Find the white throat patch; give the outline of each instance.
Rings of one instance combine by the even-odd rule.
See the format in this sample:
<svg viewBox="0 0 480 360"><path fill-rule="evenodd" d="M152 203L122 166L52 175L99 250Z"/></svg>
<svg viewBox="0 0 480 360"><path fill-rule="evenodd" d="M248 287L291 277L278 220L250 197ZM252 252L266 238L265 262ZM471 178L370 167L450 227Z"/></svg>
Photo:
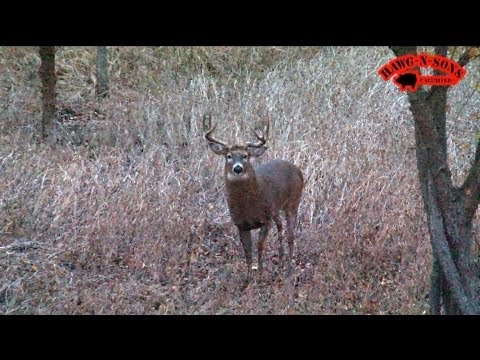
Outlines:
<svg viewBox="0 0 480 360"><path fill-rule="evenodd" d="M249 176L247 172L244 172L238 175L236 175L232 172L228 172L227 175L227 180L230 181L238 181L245 180L249 178Z"/></svg>

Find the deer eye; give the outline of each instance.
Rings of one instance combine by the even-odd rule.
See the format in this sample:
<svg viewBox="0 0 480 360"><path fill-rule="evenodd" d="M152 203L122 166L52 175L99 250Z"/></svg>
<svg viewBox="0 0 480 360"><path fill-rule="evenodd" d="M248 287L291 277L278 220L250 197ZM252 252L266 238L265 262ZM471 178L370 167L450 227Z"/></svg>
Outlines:
<svg viewBox="0 0 480 360"><path fill-rule="evenodd" d="M228 154L227 155L227 159L230 159L228 160L232 159L232 155L230 153Z"/></svg>
<svg viewBox="0 0 480 360"><path fill-rule="evenodd" d="M242 157L243 159L247 159L248 155L247 154L243 154Z"/></svg>

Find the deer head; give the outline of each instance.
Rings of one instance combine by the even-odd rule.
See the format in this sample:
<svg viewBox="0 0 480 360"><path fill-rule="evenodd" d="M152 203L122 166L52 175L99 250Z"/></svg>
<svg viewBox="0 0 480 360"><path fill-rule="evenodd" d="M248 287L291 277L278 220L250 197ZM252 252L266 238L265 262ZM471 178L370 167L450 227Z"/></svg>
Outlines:
<svg viewBox="0 0 480 360"><path fill-rule="evenodd" d="M230 146L221 141L215 139L212 135L217 125L211 126L205 134L205 138L209 143L210 148L215 154L225 156L225 170L227 177L227 179L233 181L248 178L251 173L252 175L252 167L250 159L262 156L267 148L265 144L267 140L269 128L269 124L268 123L265 133L259 134L259 132L252 129L253 132L257 139L257 142L247 142L242 145L236 145Z"/></svg>

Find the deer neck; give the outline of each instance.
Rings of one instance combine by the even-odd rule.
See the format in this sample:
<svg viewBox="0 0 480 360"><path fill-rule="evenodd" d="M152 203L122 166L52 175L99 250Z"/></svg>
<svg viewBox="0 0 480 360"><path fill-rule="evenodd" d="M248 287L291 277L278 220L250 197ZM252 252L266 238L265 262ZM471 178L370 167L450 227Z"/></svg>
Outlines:
<svg viewBox="0 0 480 360"><path fill-rule="evenodd" d="M263 183L261 178L257 177L252 170L246 178L237 179L233 180L227 176L226 183L227 199L229 210L233 223L241 230L249 230L259 228L269 221L269 209L268 198L265 197L265 190L262 186Z"/></svg>
<svg viewBox="0 0 480 360"><path fill-rule="evenodd" d="M236 209L236 212L242 213L253 207L257 206L261 199L260 198L261 193L258 180L254 173L249 173L248 177L241 179L230 179L226 175L226 187L229 207L232 209Z"/></svg>

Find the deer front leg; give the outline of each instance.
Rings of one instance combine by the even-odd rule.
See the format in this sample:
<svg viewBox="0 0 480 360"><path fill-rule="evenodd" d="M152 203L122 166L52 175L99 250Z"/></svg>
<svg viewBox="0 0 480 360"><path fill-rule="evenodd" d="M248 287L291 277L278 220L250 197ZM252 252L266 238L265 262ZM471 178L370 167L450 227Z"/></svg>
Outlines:
<svg viewBox="0 0 480 360"><path fill-rule="evenodd" d="M281 265L283 262L283 256L284 254L283 249L282 238L283 234L282 233L283 229L281 220L278 214L275 214L273 218L275 223L277 227L278 238L279 254L279 260Z"/></svg>
<svg viewBox="0 0 480 360"><path fill-rule="evenodd" d="M258 268L259 274L261 277L263 268L262 261L262 255L266 238L267 237L270 226L270 222L268 222L268 223L262 226L259 234L258 243Z"/></svg>
<svg viewBox="0 0 480 360"><path fill-rule="evenodd" d="M288 251L288 255L287 272L287 276L290 276L292 273L292 264L294 245L295 233L296 213L290 213L292 214L287 214L287 229Z"/></svg>
<svg viewBox="0 0 480 360"><path fill-rule="evenodd" d="M239 229L239 233L241 242L244 250L247 266L247 276L249 280L251 276L252 262L252 244L251 235L250 231L246 231L242 230Z"/></svg>

